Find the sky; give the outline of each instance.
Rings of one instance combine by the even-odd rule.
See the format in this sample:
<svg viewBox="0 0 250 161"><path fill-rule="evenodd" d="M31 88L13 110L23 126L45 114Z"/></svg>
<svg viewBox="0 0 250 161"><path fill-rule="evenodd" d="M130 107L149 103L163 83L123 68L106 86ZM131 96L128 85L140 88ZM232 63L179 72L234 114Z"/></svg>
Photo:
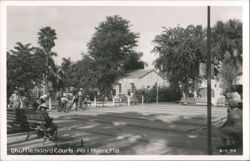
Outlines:
<svg viewBox="0 0 250 161"><path fill-rule="evenodd" d="M189 24L207 26L207 8L200 6L193 7L177 6L154 6L145 7L131 6L85 6L8 6L7 11L7 50L13 49L16 42L22 42L23 44L30 43L34 46L38 46L37 42L38 36L37 34L42 27L49 26L56 30L57 38L55 41L55 46L52 50L58 53L58 56L54 59L58 65L61 63L62 58L66 58L70 57L73 61L81 60L81 52L87 52L87 45L95 31L95 27L97 27L100 22L105 21L106 16L120 15L122 17L130 21L130 29L132 32L139 33L138 45L135 49L136 51L145 53L141 59L149 64L148 68L153 68L153 62L156 58L155 54L151 52L154 46L152 42L156 35L160 34L163 30L163 27L175 27L178 25L185 27ZM224 22L230 19L238 19L242 21L242 8L233 6L229 7L217 7L211 7L211 23L212 27L219 20Z"/></svg>

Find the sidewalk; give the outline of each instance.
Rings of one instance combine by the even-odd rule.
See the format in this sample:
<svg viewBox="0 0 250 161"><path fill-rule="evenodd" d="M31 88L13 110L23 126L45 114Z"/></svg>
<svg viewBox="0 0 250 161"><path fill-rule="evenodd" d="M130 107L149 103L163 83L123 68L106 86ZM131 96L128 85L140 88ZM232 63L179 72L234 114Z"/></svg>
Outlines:
<svg viewBox="0 0 250 161"><path fill-rule="evenodd" d="M192 132L194 130L206 125L206 107L202 106L185 106L177 104L143 104L145 105L127 106L118 106L114 107L110 106L104 107L93 107L93 106L86 110L72 111L68 113L58 112L55 110L50 111L50 116L54 118L55 123L59 125L58 134L58 140L54 142L47 141L44 146L42 143L43 139L34 139L35 135L33 135L29 141L25 141L26 133L21 133L8 135L8 148L23 148L27 147L32 148L43 148L47 149L50 147L84 147L85 149L89 148L93 151L85 152L78 152L81 154L102 154L103 150L106 155L105 149L112 149L112 154L129 155L147 154L150 155L197 155L206 154L206 142L207 144L206 132L196 133ZM212 108L212 120L218 120L218 119L226 116L226 108ZM219 154L216 148L219 143L215 129L212 137L214 154ZM73 154L78 154L75 150ZM99 152L95 150L99 148Z"/></svg>

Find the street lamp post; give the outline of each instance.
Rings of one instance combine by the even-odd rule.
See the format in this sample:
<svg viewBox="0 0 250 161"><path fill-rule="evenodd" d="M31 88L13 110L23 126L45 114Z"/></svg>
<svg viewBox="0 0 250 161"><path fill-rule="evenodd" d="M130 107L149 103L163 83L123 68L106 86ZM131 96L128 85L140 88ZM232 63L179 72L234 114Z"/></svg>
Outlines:
<svg viewBox="0 0 250 161"><path fill-rule="evenodd" d="M49 93L48 92L48 76L49 72L48 67L48 53L45 49L46 59L46 70L45 83L45 94Z"/></svg>
<svg viewBox="0 0 250 161"><path fill-rule="evenodd" d="M207 30L207 153L208 155L212 155L212 151L211 134L211 36L210 19L210 6L208 6L207 9L207 25L208 23Z"/></svg>

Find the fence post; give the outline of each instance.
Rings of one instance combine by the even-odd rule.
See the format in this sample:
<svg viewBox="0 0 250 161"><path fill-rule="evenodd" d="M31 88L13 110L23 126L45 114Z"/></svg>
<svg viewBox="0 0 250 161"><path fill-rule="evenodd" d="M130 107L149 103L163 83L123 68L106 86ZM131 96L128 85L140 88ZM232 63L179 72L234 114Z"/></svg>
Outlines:
<svg viewBox="0 0 250 161"><path fill-rule="evenodd" d="M130 106L130 101L131 103L130 97L128 97L128 106Z"/></svg>
<svg viewBox="0 0 250 161"><path fill-rule="evenodd" d="M97 106L97 104L96 97L94 97L94 102L96 108Z"/></svg>
<svg viewBox="0 0 250 161"><path fill-rule="evenodd" d="M144 96L142 94L142 106L144 103Z"/></svg>
<svg viewBox="0 0 250 161"><path fill-rule="evenodd" d="M51 111L52 107L52 100L50 95L49 97L49 101L48 99L49 103L49 108Z"/></svg>

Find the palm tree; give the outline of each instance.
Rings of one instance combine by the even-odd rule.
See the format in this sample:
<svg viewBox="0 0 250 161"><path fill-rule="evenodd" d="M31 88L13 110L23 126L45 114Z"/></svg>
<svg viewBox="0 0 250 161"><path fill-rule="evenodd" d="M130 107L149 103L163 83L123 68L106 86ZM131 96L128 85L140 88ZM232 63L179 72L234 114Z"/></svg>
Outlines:
<svg viewBox="0 0 250 161"><path fill-rule="evenodd" d="M53 42L57 39L55 30L50 27L46 26L48 27L42 27L38 33L39 37L38 38L38 43L42 48L46 56L46 62L47 72L45 80L45 93L49 92L48 91L48 78L49 72L48 74L49 66L49 59L54 55L56 55L50 50L55 46L55 42Z"/></svg>
<svg viewBox="0 0 250 161"><path fill-rule="evenodd" d="M30 43L26 44L25 45L20 42L17 42L15 47L13 48L17 51L11 50L9 51L13 54L27 54L28 52L28 54L32 52L34 49L35 48L30 46L32 45Z"/></svg>
<svg viewBox="0 0 250 161"><path fill-rule="evenodd" d="M38 43L45 51L49 53L54 46L55 46L55 42L53 42L57 39L55 30L47 26L48 27L45 27L41 28L39 32L38 33L39 37L38 39Z"/></svg>

